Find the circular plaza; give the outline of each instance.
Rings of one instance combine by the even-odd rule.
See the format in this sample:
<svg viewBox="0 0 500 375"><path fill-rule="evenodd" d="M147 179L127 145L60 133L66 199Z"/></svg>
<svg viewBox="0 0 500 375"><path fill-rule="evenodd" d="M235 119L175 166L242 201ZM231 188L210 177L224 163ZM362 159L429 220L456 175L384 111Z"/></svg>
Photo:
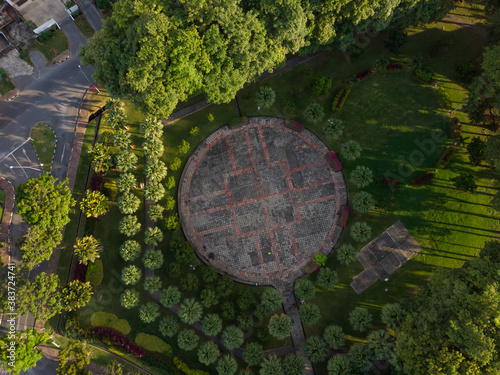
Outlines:
<svg viewBox="0 0 500 375"><path fill-rule="evenodd" d="M341 207L347 204L346 184L341 171L337 172L328 161L328 148L313 132L287 125L283 119L271 117L252 117L248 122L232 128L227 125L216 130L203 140L193 152L184 168L178 193L179 213L184 232L188 240L193 244L198 255L206 264L242 282L256 284L274 284L277 280L294 279L303 275L315 254L320 252L327 255L337 242L342 232L339 222Z"/></svg>

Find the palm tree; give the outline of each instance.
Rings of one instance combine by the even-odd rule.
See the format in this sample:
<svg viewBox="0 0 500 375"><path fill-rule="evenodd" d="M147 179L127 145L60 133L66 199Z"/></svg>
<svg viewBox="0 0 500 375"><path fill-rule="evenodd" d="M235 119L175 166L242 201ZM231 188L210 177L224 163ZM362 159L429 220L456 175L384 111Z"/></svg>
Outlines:
<svg viewBox="0 0 500 375"><path fill-rule="evenodd" d="M152 182L159 182L164 179L167 175L167 168L164 163L160 160L150 160L152 161L148 161L145 167L145 174L148 179Z"/></svg>
<svg viewBox="0 0 500 375"><path fill-rule="evenodd" d="M100 257L99 252L102 251L102 245L94 237L90 235L77 240L76 244L74 246L74 250L75 254L79 257L79 262L86 265L90 262L94 262L98 258Z"/></svg>
<svg viewBox="0 0 500 375"><path fill-rule="evenodd" d="M127 172L135 168L138 160L137 157L134 152L127 150L126 150L117 154L115 158L116 166L116 167L124 172Z"/></svg>
<svg viewBox="0 0 500 375"><path fill-rule="evenodd" d="M189 324L192 324L201 319L203 311L201 304L197 302L193 297L189 299L185 299L178 310L178 314L182 322Z"/></svg>
<svg viewBox="0 0 500 375"><path fill-rule="evenodd" d="M87 190L85 195L80 203L80 209L85 212L87 217L94 217L96 218L104 214L108 211L109 207L109 202L107 198L103 194L98 191L93 191Z"/></svg>
<svg viewBox="0 0 500 375"><path fill-rule="evenodd" d="M131 173L124 173L120 175L116 181L117 190L120 192L127 192L134 189L137 184L137 182L135 176Z"/></svg>
<svg viewBox="0 0 500 375"><path fill-rule="evenodd" d="M131 134L127 131L122 129L115 132L112 137L112 142L114 146L120 148L118 149L124 150L128 149L130 146L132 141L131 138Z"/></svg>
<svg viewBox="0 0 500 375"><path fill-rule="evenodd" d="M255 98L257 106L263 108L269 108L273 105L275 101L276 95L275 91L269 86L263 86L255 94L256 98Z"/></svg>
<svg viewBox="0 0 500 375"><path fill-rule="evenodd" d="M128 192L123 193L118 199L118 207L123 214L131 214L135 213L138 209L140 205L141 201L134 193Z"/></svg>

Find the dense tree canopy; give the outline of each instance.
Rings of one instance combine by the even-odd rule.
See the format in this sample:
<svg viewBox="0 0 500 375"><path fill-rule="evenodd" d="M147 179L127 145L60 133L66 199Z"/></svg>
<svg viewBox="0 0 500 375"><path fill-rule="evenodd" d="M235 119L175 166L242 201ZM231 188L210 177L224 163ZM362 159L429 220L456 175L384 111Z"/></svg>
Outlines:
<svg viewBox="0 0 500 375"><path fill-rule="evenodd" d="M439 268L433 275L427 287L419 292L416 297L404 303L405 319L396 329L396 367L405 373L414 375L435 373L444 374L492 374L500 372L500 363L497 352L499 344L500 332L499 316L500 306L500 241L490 241L485 246L478 258L474 258L458 269Z"/></svg>
<svg viewBox="0 0 500 375"><path fill-rule="evenodd" d="M21 371L25 371L36 366L37 361L42 358L42 353L38 346L47 342L49 338L49 333L38 333L35 329L29 328L22 332L16 332L13 338L11 335L7 334L0 337L0 364L5 366L11 375L18 375ZM9 351L12 347L12 343L14 343L15 351ZM15 359L9 358L13 353Z"/></svg>
<svg viewBox="0 0 500 375"><path fill-rule="evenodd" d="M191 94L204 92L208 100L216 103L229 102L244 85L284 61L286 55L297 53L304 54L313 52L324 46L328 48L339 47L345 49L355 43L355 35L370 30L375 32L390 27L399 28L412 24L429 21L445 12L453 2L449 0L373 0L338 1L292 0L250 0L206 1L190 0L127 0L114 3L112 15L105 21L102 31L98 32L80 52L84 64L95 65L94 77L98 82L106 84L108 91L114 96L131 98L144 112L161 117L169 116L179 101L185 100Z"/></svg>
<svg viewBox="0 0 500 375"><path fill-rule="evenodd" d="M37 179L30 178L26 183L19 185L16 191L17 210L27 224L32 225L37 225L44 228L49 227L53 229L60 229L69 222L68 214L75 203L71 196L71 192L68 186L66 185L67 181L61 182L49 175L50 174L40 175Z"/></svg>

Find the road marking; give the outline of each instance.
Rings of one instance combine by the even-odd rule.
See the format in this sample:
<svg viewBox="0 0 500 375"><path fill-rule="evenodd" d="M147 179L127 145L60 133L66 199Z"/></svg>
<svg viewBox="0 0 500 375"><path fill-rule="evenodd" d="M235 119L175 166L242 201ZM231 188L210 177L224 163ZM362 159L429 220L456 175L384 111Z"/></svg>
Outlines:
<svg viewBox="0 0 500 375"><path fill-rule="evenodd" d="M31 164L31 161L27 154L26 150L23 148L22 150L25 156L28 160Z"/></svg>
<svg viewBox="0 0 500 375"><path fill-rule="evenodd" d="M65 149L65 146L64 144L63 149L61 157L61 164L63 161Z"/></svg>
<svg viewBox="0 0 500 375"><path fill-rule="evenodd" d="M27 139L20 145L8 154L3 158L0 161L0 162L4 160L20 148L26 143L32 139L29 136L28 139Z"/></svg>
<svg viewBox="0 0 500 375"><path fill-rule="evenodd" d="M26 172L15 156L12 153L12 156L16 161L21 168L25 174L27 179L29 179L29 178ZM13 169L12 166L11 169Z"/></svg>

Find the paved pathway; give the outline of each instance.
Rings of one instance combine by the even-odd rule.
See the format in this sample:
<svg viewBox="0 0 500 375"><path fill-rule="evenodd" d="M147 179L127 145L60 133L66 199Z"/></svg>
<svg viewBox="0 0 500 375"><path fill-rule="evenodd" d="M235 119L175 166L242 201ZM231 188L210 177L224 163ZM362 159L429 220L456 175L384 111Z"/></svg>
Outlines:
<svg viewBox="0 0 500 375"><path fill-rule="evenodd" d="M291 325L292 329L291 334L292 342L296 352L301 355L306 366L306 370L304 374L310 375L314 374L312 364L304 354L303 351L306 339L304 329L300 320L298 308L294 293L294 283L293 282L284 282L276 285L277 289L283 294L283 308L285 313L291 320Z"/></svg>
<svg viewBox="0 0 500 375"><path fill-rule="evenodd" d="M486 29L464 18L451 14L447 14L441 21L441 22L454 24L466 29L476 34L485 39L488 37L488 33Z"/></svg>
<svg viewBox="0 0 500 375"><path fill-rule="evenodd" d="M296 66L304 63L324 53L324 51L320 51L306 56L298 56L286 61L285 65L283 67L275 68L272 73L265 72L259 77L258 81L262 81L292 68ZM187 107L173 113L166 119L161 120L165 126L173 123L178 120L202 109L212 104L213 103L209 103L204 99Z"/></svg>

